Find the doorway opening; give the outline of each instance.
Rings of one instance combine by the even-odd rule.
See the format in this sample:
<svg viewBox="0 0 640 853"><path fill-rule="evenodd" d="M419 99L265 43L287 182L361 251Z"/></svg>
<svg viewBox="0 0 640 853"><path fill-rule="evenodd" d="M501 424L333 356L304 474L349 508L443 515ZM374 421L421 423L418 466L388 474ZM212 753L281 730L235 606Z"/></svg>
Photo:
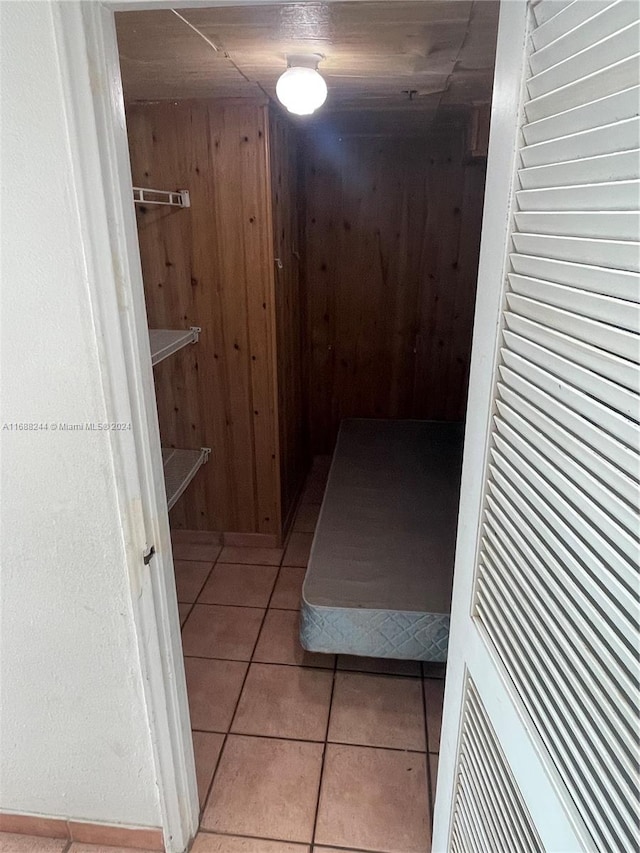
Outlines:
<svg viewBox="0 0 640 853"><path fill-rule="evenodd" d="M341 423L355 419L384 424L435 422L462 431L465 412L499 3L417 2L289 4L118 12L116 18L140 248L170 518L203 833L241 845L245 840L295 850L385 850L402 853L428 849L435 789L444 662L394 653L389 657L301 647L300 597ZM290 56L317 53L328 88L328 100L313 116L295 118L279 104L274 87ZM404 479L396 491L420 531L431 510ZM449 517L450 563L443 568L450 598L456 510ZM382 494L377 533L383 543L391 507ZM383 457L372 452L366 470L380 475ZM452 462L441 483L458 484L459 468ZM389 585L394 592L408 589L407 575L398 574ZM355 536L351 530L341 547L349 552ZM354 508L354 492L347 490L344 507ZM364 500L359 518L374 505ZM369 499L373 485L359 484Z"/></svg>

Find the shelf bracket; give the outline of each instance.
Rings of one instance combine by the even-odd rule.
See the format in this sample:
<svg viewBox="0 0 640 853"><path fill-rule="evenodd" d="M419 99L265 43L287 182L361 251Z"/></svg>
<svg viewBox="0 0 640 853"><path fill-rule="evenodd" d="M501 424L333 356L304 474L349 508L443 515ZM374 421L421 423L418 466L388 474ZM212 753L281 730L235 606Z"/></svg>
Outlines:
<svg viewBox="0 0 640 853"><path fill-rule="evenodd" d="M193 338L192 343L194 344L198 342L199 340L199 336L202 331L202 327L196 326L192 326L191 325L190 330L193 334Z"/></svg>
<svg viewBox="0 0 640 853"><path fill-rule="evenodd" d="M201 464L206 464L208 461L212 451L212 449L207 447L201 447L200 450L204 455L203 458L203 463Z"/></svg>
<svg viewBox="0 0 640 853"><path fill-rule="evenodd" d="M134 203L150 205L161 205L187 208L191 206L189 191L185 189L174 191L168 191L137 187L133 187L133 197Z"/></svg>

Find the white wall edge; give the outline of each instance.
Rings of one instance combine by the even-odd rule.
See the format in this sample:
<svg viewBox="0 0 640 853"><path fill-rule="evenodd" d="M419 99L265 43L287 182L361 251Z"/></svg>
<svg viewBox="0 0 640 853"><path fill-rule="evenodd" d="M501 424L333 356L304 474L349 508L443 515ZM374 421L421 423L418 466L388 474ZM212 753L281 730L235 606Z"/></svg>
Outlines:
<svg viewBox="0 0 640 853"><path fill-rule="evenodd" d="M98 2L65 2L53 4L58 55L68 108L66 117L80 220L84 230L83 243L106 409L111 421L132 423L133 430L110 433L124 540L126 548L133 611L158 788L161 817L167 853L183 853L197 830L199 809L164 482L140 260L132 196L130 168L113 10ZM143 562L143 552L152 544L157 552L147 567Z"/></svg>

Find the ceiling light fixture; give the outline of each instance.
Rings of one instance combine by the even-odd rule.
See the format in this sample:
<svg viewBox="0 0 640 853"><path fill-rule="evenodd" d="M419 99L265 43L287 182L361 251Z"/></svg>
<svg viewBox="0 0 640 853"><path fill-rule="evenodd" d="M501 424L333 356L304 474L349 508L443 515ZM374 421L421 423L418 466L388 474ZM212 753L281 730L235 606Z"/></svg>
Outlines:
<svg viewBox="0 0 640 853"><path fill-rule="evenodd" d="M286 108L290 112L297 115L309 115L323 105L327 97L327 84L317 69L319 63L324 57L319 54L290 56L287 57L288 68L279 78L276 85L276 93L279 100Z"/></svg>

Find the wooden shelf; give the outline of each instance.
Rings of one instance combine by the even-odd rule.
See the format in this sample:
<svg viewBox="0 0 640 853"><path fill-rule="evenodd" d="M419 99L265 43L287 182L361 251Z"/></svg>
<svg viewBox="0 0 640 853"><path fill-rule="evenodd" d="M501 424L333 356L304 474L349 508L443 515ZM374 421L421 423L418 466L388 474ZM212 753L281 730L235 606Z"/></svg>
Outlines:
<svg viewBox="0 0 640 853"><path fill-rule="evenodd" d="M176 330L154 329L149 330L150 343L152 360L152 366L156 365L180 349L190 344L196 343L199 339L200 327L192 327L188 330Z"/></svg>
<svg viewBox="0 0 640 853"><path fill-rule="evenodd" d="M168 509L172 508L195 476L200 467L207 462L211 451L210 448L202 448L195 450L168 448L162 448L163 465Z"/></svg>

